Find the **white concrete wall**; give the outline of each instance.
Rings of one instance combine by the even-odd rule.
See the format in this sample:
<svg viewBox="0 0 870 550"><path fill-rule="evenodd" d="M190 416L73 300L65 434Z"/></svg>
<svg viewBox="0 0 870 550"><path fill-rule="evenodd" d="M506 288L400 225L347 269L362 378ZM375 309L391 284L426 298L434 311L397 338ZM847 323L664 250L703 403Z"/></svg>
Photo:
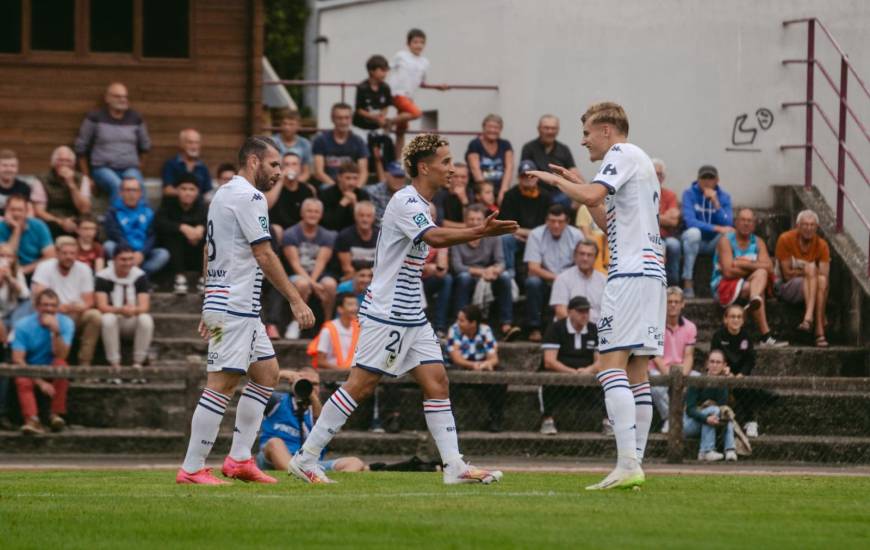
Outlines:
<svg viewBox="0 0 870 550"><path fill-rule="evenodd" d="M591 102L608 99L623 103L631 120L631 141L668 162L668 185L679 192L693 180L699 165L711 162L719 167L723 185L732 192L738 204L765 206L771 203L769 184L803 182L803 152L780 152L779 145L804 141L804 110L780 108L782 102L805 98L805 67L781 65L781 59L806 57L805 24L783 29L782 20L815 15L823 19L865 79L870 80L870 0L510 0L387 0L323 11L319 33L330 41L320 47L320 80L360 80L365 77L364 62L370 54L380 53L389 59L404 43L405 32L412 27L424 28L429 38L425 54L432 63L429 82L498 84L500 92L422 90L416 99L426 109L437 109L441 130L476 130L487 112L501 113L506 122L504 135L517 150L534 135L538 116L548 111L562 118L561 140L569 145L583 173L590 176L596 170L579 144L579 116ZM747 126L758 128L755 115L759 108L768 108L775 118L769 130L759 130L751 147L761 152L729 152L736 116L748 114ZM836 125L837 98L818 74L816 94ZM870 189L852 171L847 185L870 217ZM836 140L827 138L823 120L816 118L817 135L832 167L836 170ZM837 81L840 63L818 31L818 54ZM866 126L870 126L870 102L852 82L850 97ZM854 152L870 173L870 145L850 126ZM329 105L338 99L337 89L320 89L318 118L327 125ZM820 188L833 192L834 186L818 162L814 169ZM451 138L457 158L463 154L469 138ZM853 234L866 250L867 230L858 230L852 218Z"/></svg>

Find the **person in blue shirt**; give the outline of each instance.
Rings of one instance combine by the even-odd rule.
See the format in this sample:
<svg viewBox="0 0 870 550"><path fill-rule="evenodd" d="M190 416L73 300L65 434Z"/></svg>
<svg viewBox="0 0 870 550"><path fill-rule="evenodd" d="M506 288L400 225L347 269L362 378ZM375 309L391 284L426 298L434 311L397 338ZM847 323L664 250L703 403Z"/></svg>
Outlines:
<svg viewBox="0 0 870 550"><path fill-rule="evenodd" d="M116 246L123 244L134 250L136 266L144 270L150 277L165 266L171 257L165 248L155 248L155 235L154 212L142 199L142 188L137 179L127 178L122 181L120 192L121 198L115 200L105 216L106 241L104 247L107 257L112 258Z"/></svg>
<svg viewBox="0 0 870 550"><path fill-rule="evenodd" d="M179 153L164 163L162 173L163 196L173 196L177 195L176 185L183 175L193 174L200 191L201 196L206 197L212 190L212 179L207 167L200 157L202 140L199 132L191 127L180 131L179 136Z"/></svg>
<svg viewBox="0 0 870 550"><path fill-rule="evenodd" d="M699 168L697 180L682 195L682 216L686 227L681 236L683 255L682 277L685 298L694 298L693 281L695 260L699 254L712 255L715 251L720 235L734 231L731 196L719 186L719 177L717 168L708 164Z"/></svg>
<svg viewBox="0 0 870 550"><path fill-rule="evenodd" d="M12 195L7 199L5 212L3 218L0 222L0 242L8 242L10 246L16 253L21 272L28 276L34 272L39 262L46 259L55 257L55 250L52 237L48 227L42 220L27 216L29 201L21 195Z"/></svg>
<svg viewBox="0 0 870 550"><path fill-rule="evenodd" d="M288 370L280 370L279 378L287 381L293 389L293 393L274 392L267 405L260 431L260 450L256 457L258 467L262 470L276 470L287 471L291 458L301 447L320 413L321 405L317 389L319 379L314 371L310 370L299 372ZM343 457L324 461L322 455L320 464L324 471L349 472L368 471L368 466L358 457Z"/></svg>

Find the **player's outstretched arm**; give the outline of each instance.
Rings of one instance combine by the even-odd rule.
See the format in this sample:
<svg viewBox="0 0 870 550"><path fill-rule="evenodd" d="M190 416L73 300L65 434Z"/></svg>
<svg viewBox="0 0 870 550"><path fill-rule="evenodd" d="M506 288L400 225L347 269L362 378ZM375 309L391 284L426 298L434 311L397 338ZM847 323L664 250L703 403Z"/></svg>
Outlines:
<svg viewBox="0 0 870 550"><path fill-rule="evenodd" d="M432 247L443 248L476 240L485 237L496 236L515 233L519 228L519 224L514 220L497 220L498 210L487 216L484 225L470 228L455 228L437 227L427 231L423 235L422 240Z"/></svg>
<svg viewBox="0 0 870 550"><path fill-rule="evenodd" d="M289 303L295 319L299 322L301 329L312 327L315 320L312 311L303 300L295 287L289 280L278 258L271 247L271 242L267 240L256 244L251 247L255 259L266 277L273 286L286 298Z"/></svg>
<svg viewBox="0 0 870 550"><path fill-rule="evenodd" d="M600 185L584 185L570 181L561 176L550 172L539 170L529 171L528 174L538 177L543 182L556 186L569 197L574 200L589 207L594 207L603 204L608 192L607 187Z"/></svg>

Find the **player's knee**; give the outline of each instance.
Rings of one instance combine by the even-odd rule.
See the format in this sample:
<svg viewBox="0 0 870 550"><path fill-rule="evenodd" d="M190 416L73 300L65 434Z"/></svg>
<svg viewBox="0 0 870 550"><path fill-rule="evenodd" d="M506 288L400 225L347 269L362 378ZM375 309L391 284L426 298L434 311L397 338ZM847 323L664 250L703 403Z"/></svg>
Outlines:
<svg viewBox="0 0 870 550"><path fill-rule="evenodd" d="M274 437L268 440L264 446L263 449L264 454L269 461L272 462L272 458L275 456L274 453L284 450L286 452L288 452L286 445L280 438Z"/></svg>
<svg viewBox="0 0 870 550"><path fill-rule="evenodd" d="M365 463L360 459L356 457L347 457L341 459L336 465L336 471L345 472L363 472L366 468Z"/></svg>

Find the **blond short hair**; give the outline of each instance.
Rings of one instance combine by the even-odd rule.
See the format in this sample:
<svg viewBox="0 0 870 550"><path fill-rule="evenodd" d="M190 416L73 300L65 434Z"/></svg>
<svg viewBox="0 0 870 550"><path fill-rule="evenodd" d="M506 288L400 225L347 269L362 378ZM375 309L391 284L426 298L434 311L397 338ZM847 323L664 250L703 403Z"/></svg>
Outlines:
<svg viewBox="0 0 870 550"><path fill-rule="evenodd" d="M72 246L78 248L78 242L74 237L66 235L58 236L55 242L55 247L59 249L65 246Z"/></svg>
<svg viewBox="0 0 870 550"><path fill-rule="evenodd" d="M441 146L449 146L448 141L439 135L435 134L421 134L414 137L405 147L403 151L403 163L406 173L413 178L419 175L417 163L434 155Z"/></svg>
<svg viewBox="0 0 870 550"><path fill-rule="evenodd" d="M581 117L581 121L584 125L588 120L591 124L611 124L622 134L627 136L629 132L629 124L627 116L622 106L614 102L600 102L591 105Z"/></svg>

